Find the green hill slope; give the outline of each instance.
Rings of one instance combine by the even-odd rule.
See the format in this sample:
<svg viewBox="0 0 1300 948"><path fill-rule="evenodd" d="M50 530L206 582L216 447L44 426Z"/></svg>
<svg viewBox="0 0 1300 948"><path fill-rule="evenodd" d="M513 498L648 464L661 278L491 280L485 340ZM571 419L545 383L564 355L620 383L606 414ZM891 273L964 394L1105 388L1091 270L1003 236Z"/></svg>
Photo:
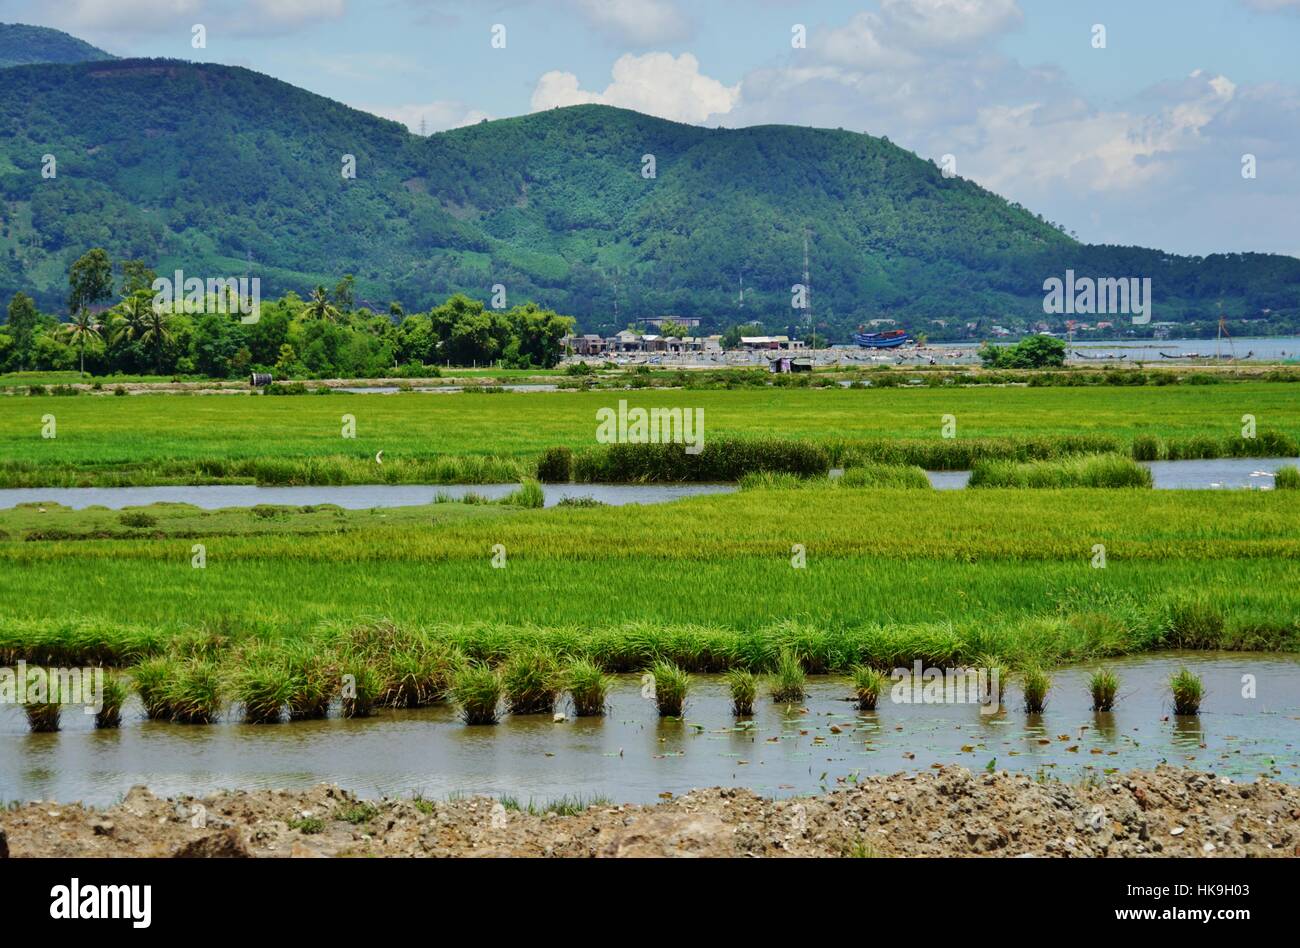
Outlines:
<svg viewBox="0 0 1300 948"><path fill-rule="evenodd" d="M790 306L791 285L802 279L804 227L812 229L811 279L819 324L840 336L868 319L887 314L922 329L934 318L981 323L1042 318L1043 280L1072 267L1081 274L1153 277L1156 320L1204 318L1222 298L1229 314L1292 318L1300 305L1300 260L1259 254L1185 258L1147 249L1083 246L1040 217L961 178L945 179L935 165L872 135L784 126L723 130L683 125L604 106L580 106L476 125L422 139L400 126L245 69L162 59L12 67L0 89L0 123L13 133L0 138L0 295L23 289L53 307L65 294L67 265L89 247L202 276L260 275L264 296L356 274L358 298L382 304L399 297L413 311L458 290L486 299L495 283L505 284L511 304L530 298L579 317L584 330L613 329L616 285L619 324L639 315L699 316L712 328L746 315L780 328L797 322ZM340 173L344 154L356 156L357 178L346 181ZM57 178L42 178L42 155L57 157ZM655 178L642 176L644 155L655 156ZM742 273L746 291L743 315L736 304Z"/></svg>
<svg viewBox="0 0 1300 948"><path fill-rule="evenodd" d="M50 28L18 24L0 24L0 68L18 65L42 63L71 63L110 60L115 57L69 34Z"/></svg>

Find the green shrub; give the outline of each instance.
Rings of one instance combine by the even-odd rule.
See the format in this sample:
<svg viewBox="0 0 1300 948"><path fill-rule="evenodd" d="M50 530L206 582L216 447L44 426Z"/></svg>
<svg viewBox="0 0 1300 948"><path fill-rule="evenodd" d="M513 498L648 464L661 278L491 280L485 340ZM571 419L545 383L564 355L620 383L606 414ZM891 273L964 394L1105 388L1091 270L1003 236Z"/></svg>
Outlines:
<svg viewBox="0 0 1300 948"><path fill-rule="evenodd" d="M573 464L573 450L565 445L550 448L543 452L538 461L536 474L537 480L543 483L567 483L572 480Z"/></svg>
<svg viewBox="0 0 1300 948"><path fill-rule="evenodd" d="M124 526L135 528L151 528L157 525L157 518L147 512L141 511L124 511L119 516L119 522Z"/></svg>

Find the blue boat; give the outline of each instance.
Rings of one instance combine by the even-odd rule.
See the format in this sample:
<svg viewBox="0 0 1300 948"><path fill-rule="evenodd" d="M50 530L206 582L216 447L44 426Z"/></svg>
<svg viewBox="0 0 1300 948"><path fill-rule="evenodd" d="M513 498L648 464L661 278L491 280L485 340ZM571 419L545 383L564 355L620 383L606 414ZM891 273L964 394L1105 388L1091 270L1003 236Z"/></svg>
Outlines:
<svg viewBox="0 0 1300 948"><path fill-rule="evenodd" d="M859 332L854 334L853 338L856 345L865 348L892 348L900 346L908 342L912 341L910 335L904 330L891 330L886 332L874 333L867 333Z"/></svg>

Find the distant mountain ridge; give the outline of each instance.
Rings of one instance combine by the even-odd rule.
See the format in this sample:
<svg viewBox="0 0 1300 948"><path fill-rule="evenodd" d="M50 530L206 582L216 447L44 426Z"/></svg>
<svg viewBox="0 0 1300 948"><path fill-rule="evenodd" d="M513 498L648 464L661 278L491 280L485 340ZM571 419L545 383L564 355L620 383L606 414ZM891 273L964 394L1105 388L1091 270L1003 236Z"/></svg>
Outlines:
<svg viewBox="0 0 1300 948"><path fill-rule="evenodd" d="M116 57L64 32L50 28L18 24L0 24L0 69L11 66L44 63L70 63L109 60Z"/></svg>
<svg viewBox="0 0 1300 948"><path fill-rule="evenodd" d="M263 297L356 276L356 297L382 304L398 298L413 312L460 290L484 300L501 284L510 305L529 299L578 317L585 331L611 331L640 316L699 317L705 330L755 318L774 329L806 330L806 315L791 309L792 286L802 280L804 229L811 230L811 286L816 325L838 339L872 318L887 317L941 337L937 320L983 333L998 322L1043 320L1043 281L1071 270L1084 277L1152 277L1155 322L1216 318L1220 299L1228 315L1266 318L1276 325L1300 318L1300 259L1263 253L1180 258L1154 249L1084 246L1041 217L880 138L853 132L785 126L708 130L596 104L552 110L421 137L401 126L246 69L169 60L121 60L12 67L0 85L0 161L0 296L24 289L52 309L61 305L69 263L89 247L206 277L252 274L262 278ZM42 157L57 158L57 178L42 178ZM356 157L356 180L341 175L345 155Z"/></svg>

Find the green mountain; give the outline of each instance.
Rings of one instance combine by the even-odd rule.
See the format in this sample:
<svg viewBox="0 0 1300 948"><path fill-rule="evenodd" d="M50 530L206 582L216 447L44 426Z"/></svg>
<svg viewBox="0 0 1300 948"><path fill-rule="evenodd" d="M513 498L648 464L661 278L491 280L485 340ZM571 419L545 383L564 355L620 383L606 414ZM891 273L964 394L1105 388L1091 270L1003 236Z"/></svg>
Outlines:
<svg viewBox="0 0 1300 948"><path fill-rule="evenodd" d="M45 63L71 63L110 60L115 57L69 34L50 28L18 24L0 24L0 68L18 65Z"/></svg>
<svg viewBox="0 0 1300 948"><path fill-rule="evenodd" d="M484 300L502 283L510 305L530 299L578 317L584 331L609 330L642 316L700 317L708 329L756 318L775 330L802 322L791 308L791 286L802 281L804 228L811 229L810 272L817 323L838 338L867 320L885 315L940 336L930 320L991 325L1043 320L1043 280L1072 268L1080 275L1153 278L1154 320L1214 319L1221 299L1229 316L1271 319L1274 330L1300 320L1300 260L1266 253L1181 257L1143 248L1083 246L1049 222L880 138L842 131L782 126L709 130L597 105L566 108L419 137L405 128L246 69L166 60L117 61L13 67L0 85L0 157L0 296L24 289L48 308L62 304L69 263L90 247L103 246L115 260L141 258L164 274L179 268L196 277L260 275L264 297L355 276L357 298L380 307L397 298L412 312L459 290ZM57 177L42 177L44 155L57 159ZM341 175L346 155L355 156L356 179ZM643 175L646 155L654 156L654 178ZM743 275L745 308L737 305Z"/></svg>

